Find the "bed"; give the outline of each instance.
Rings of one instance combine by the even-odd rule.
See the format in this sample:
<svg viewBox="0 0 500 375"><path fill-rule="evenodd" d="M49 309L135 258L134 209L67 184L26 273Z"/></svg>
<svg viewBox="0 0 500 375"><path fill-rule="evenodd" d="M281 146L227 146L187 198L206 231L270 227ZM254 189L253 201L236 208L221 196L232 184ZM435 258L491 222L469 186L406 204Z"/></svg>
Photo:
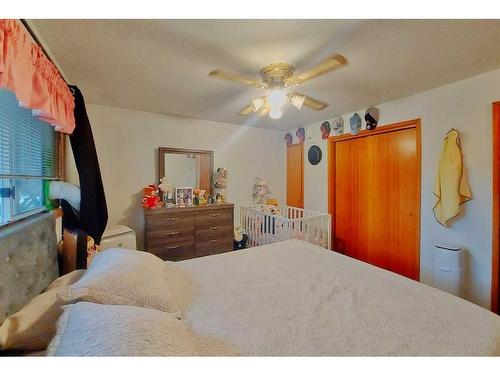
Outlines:
<svg viewBox="0 0 500 375"><path fill-rule="evenodd" d="M177 275L174 282L177 302L195 333L221 339L243 355L278 356L353 355L357 356L376 355L386 356L425 355L500 355L500 317L474 304L444 292L393 273L299 240L289 240L246 250L184 261L175 264Z"/></svg>
<svg viewBox="0 0 500 375"><path fill-rule="evenodd" d="M222 344L219 351L202 350L201 354L264 356L419 355L500 355L500 317L478 306L444 292L384 270L300 240L294 239L248 249L178 262L163 262L150 254L134 251L128 253L151 258L161 265L160 277L165 271L165 280L171 292L169 304L176 305L183 317L183 321L193 334ZM17 311L57 277L57 252L55 248L54 220L49 214L32 221L26 221L22 226L0 232L0 276L2 280L0 291L0 311L4 317ZM124 331L148 340L153 333L150 329L139 330L138 326L126 325ZM139 274L152 273L150 267L142 267ZM86 304L85 309L92 305L105 310L105 305ZM105 326L114 337L113 324ZM152 355L148 350L131 355ZM67 305L74 310L79 303Z"/></svg>

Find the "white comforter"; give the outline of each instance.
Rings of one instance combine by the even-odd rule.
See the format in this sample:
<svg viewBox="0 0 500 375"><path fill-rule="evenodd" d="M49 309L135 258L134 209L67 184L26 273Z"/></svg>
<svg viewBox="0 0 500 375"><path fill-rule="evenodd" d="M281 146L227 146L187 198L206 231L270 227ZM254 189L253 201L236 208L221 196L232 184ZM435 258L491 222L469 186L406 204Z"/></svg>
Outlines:
<svg viewBox="0 0 500 375"><path fill-rule="evenodd" d="M449 294L398 275L298 240L291 240L246 250L195 259L172 264L172 288L176 290L176 300L193 330L197 333L222 340L242 355L491 355L500 355L500 317L480 307Z"/></svg>

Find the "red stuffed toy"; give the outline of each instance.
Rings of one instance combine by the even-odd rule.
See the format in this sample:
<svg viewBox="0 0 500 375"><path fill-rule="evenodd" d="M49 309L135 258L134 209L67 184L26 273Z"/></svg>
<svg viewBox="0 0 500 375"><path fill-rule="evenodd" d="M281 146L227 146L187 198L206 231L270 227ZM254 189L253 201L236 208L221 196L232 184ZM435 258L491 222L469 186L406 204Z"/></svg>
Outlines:
<svg viewBox="0 0 500 375"><path fill-rule="evenodd" d="M143 196L142 202L143 208L150 209L155 209L162 206L162 203L159 196L158 197L159 190L158 186L152 184L145 187L144 186L143 192L144 198Z"/></svg>

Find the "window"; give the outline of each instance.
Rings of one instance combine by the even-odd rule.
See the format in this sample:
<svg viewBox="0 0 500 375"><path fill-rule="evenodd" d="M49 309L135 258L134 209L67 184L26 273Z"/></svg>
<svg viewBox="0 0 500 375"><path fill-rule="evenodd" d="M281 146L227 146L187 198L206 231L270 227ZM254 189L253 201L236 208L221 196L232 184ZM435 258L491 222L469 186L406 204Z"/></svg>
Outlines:
<svg viewBox="0 0 500 375"><path fill-rule="evenodd" d="M58 134L51 125L32 115L32 111L21 107L14 94L8 90L0 89L0 225L13 221L45 209L45 193L49 181L58 179Z"/></svg>

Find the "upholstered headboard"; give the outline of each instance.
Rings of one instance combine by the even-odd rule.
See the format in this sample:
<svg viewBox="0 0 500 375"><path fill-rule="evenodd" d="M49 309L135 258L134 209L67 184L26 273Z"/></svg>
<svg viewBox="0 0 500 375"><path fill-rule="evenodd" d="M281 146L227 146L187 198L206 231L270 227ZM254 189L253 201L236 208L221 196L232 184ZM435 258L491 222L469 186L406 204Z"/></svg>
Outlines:
<svg viewBox="0 0 500 375"><path fill-rule="evenodd" d="M16 312L34 297L39 294L54 280L58 277L57 246L55 228L55 219L53 214L48 213L36 216L1 230L0 231L0 323L7 316Z"/></svg>

